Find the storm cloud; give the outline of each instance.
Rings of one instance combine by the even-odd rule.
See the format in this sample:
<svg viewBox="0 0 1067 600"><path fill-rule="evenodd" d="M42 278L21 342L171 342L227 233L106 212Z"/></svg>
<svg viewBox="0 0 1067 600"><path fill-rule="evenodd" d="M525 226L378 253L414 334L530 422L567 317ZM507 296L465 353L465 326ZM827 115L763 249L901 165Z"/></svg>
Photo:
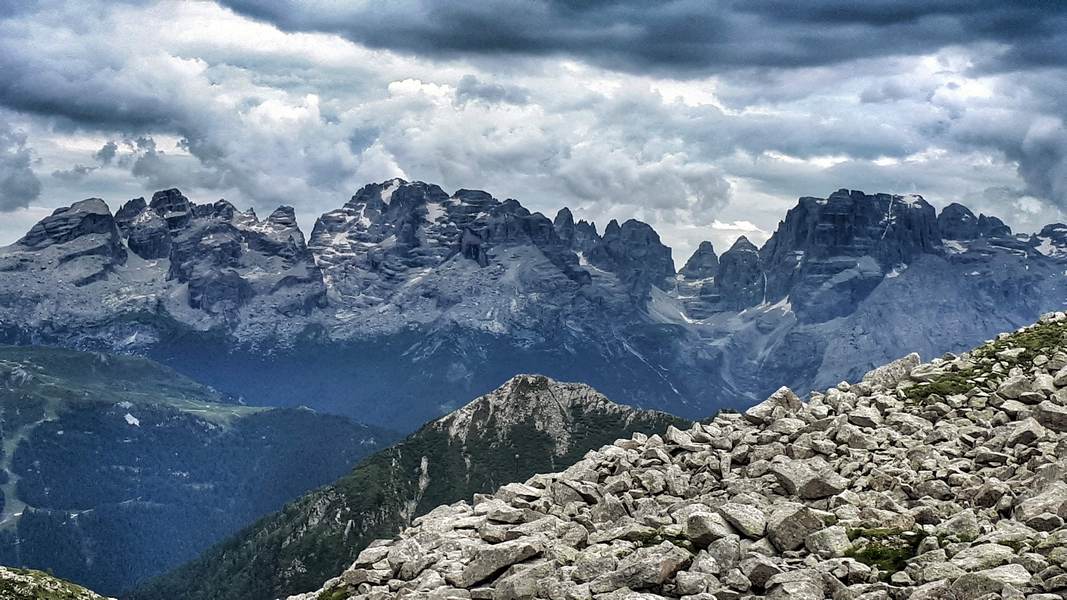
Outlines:
<svg viewBox="0 0 1067 600"><path fill-rule="evenodd" d="M439 2L432 0L401 0L385 3L343 3L290 0L223 0L224 4L251 17L267 20L287 29L328 31L372 47L426 54L497 55L568 55L614 69L692 74L765 68L780 69L833 65L865 58L931 53L947 46L989 42L1006 45L1002 52L983 66L994 69L1061 64L1067 35L1067 4L1051 0L1016 3L987 0L809 0L798 2L783 0L674 0L653 5L641 0L487 0L480 2Z"/></svg>
<svg viewBox="0 0 1067 600"><path fill-rule="evenodd" d="M962 201L1025 230L1062 217L1067 203L1067 37L1067 5L1060 2L1003 3L982 0L745 2L530 1L341 3L324 1L34 0L0 8L0 115L13 125L1 130L5 192L0 204L15 220L92 195L117 203L165 187L179 187L198 202L225 198L266 211L281 203L294 205L304 227L366 183L396 176L437 182L447 189L478 187L550 214L568 204L581 219L637 218L653 223L681 259L704 238L724 248L741 232L764 237L799 195L825 195L838 188L921 193L937 204ZM0 228L3 243L20 233Z"/></svg>

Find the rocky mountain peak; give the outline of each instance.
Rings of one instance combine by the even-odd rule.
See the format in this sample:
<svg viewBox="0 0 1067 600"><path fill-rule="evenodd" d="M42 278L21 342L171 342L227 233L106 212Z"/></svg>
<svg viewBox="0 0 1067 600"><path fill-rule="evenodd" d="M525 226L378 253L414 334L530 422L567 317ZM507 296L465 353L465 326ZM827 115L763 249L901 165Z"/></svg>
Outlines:
<svg viewBox="0 0 1067 600"><path fill-rule="evenodd" d="M889 271L901 265L906 265L923 255L937 252L941 244L935 209L919 195L866 194L861 191L840 189L824 199L805 197L790 211L760 252L767 279L766 300L776 302L788 296L793 308L803 320L822 321L851 312L857 300L869 294Z"/></svg>
<svg viewBox="0 0 1067 600"><path fill-rule="evenodd" d="M553 224L557 234L570 249L578 253L587 254L601 240L594 224L583 220L575 221L569 208L563 207L556 215Z"/></svg>
<svg viewBox="0 0 1067 600"><path fill-rule="evenodd" d="M717 274L719 266L719 260L710 241L702 241L698 247L679 272L686 280L696 280L705 279L713 277Z"/></svg>
<svg viewBox="0 0 1067 600"><path fill-rule="evenodd" d="M91 198L74 203L68 207L57 208L53 213L36 224L30 230L18 243L31 249L39 249L56 244L65 244L83 236L92 235L103 235L109 242L113 242L117 231L114 219L106 203L100 198Z"/></svg>
<svg viewBox="0 0 1067 600"><path fill-rule="evenodd" d="M820 600L826 598L893 598L973 600L992 598L1058 599L1067 591L1067 579L1060 565L1067 534L1063 513L1067 499L1062 460L1067 437L1067 316L1057 312L1038 324L1004 336L973 351L921 364L914 354L868 373L861 382L841 384L803 400L785 387L742 414L724 414L685 429L670 427L656 435L635 434L588 453L566 469L503 485L495 493L441 506L418 518L395 539L372 542L342 574L317 591L289 599L404 597L409 593L434 598L767 598L771 600Z"/></svg>
<svg viewBox="0 0 1067 600"><path fill-rule="evenodd" d="M105 202L98 198L90 198L56 210L33 226L28 233L10 248L15 252L0 253L0 271L25 272L32 255L42 262L40 269L49 271L50 276L68 282L78 288L107 278L114 270L126 262L127 256L116 221ZM38 273L31 276L36 284L40 277ZM29 288L22 286L20 294Z"/></svg>
<svg viewBox="0 0 1067 600"><path fill-rule="evenodd" d="M970 240L979 237L978 219L970 209L958 203L951 203L942 210L938 216L938 225L942 238L952 240Z"/></svg>
<svg viewBox="0 0 1067 600"><path fill-rule="evenodd" d="M641 297L646 296L651 285L666 289L668 280L674 279L675 268L670 248L663 244L654 229L646 223L633 219L625 221L621 226L613 219L605 229L603 237L592 249L587 257L590 263L599 268L616 274L629 288L634 295Z"/></svg>
<svg viewBox="0 0 1067 600"><path fill-rule="evenodd" d="M130 200L123 204L115 214L115 219L120 228L124 230L125 226L149 206L143 197L139 197Z"/></svg>
<svg viewBox="0 0 1067 600"><path fill-rule="evenodd" d="M617 237L620 233L620 225L616 219L611 219L605 229L603 236L605 238L612 238Z"/></svg>
<svg viewBox="0 0 1067 600"><path fill-rule="evenodd" d="M757 252L760 250L744 235L740 235L735 241L728 250L728 252Z"/></svg>
<svg viewBox="0 0 1067 600"><path fill-rule="evenodd" d="M177 189L171 189L159 191L153 194L149 207L158 214L166 221L169 228L176 229L187 225L193 216L193 204Z"/></svg>
<svg viewBox="0 0 1067 600"><path fill-rule="evenodd" d="M761 303L765 296L765 278L760 253L757 247L742 235L734 243L719 259L719 265L712 292L706 298L719 310L740 310Z"/></svg>
<svg viewBox="0 0 1067 600"><path fill-rule="evenodd" d="M575 421L590 413L609 414L631 414L635 409L615 404L589 386L577 383L562 383L541 375L522 374L512 378L500 387L436 422L434 426L447 431L453 439L466 440L472 435L483 436L492 431L499 439L519 435L515 428L519 426L532 427L555 441L554 453L559 457L570 451L570 437Z"/></svg>
<svg viewBox="0 0 1067 600"><path fill-rule="evenodd" d="M554 226L558 231L562 229L569 230L573 229L575 222L571 210L567 207L562 207L557 213L553 221Z"/></svg>
<svg viewBox="0 0 1067 600"><path fill-rule="evenodd" d="M1010 227L1005 224L1002 220L994 216L988 216L980 213L978 220L978 226L979 232L982 237L999 238L1004 238L1011 237L1012 231Z"/></svg>
<svg viewBox="0 0 1067 600"><path fill-rule="evenodd" d="M478 277L491 281L499 278L515 253L504 251L510 248L525 247L540 253L562 277L580 285L589 282L590 275L578 267L578 259L556 232L551 221L540 213L531 213L514 200L499 201L485 191L461 189L450 196L437 186L420 182L392 181L365 186L341 209L325 213L316 223L309 244L335 297L356 298L360 305L373 306L410 300L396 297L408 277L424 276L447 264L464 271L472 263L485 270ZM425 286L433 288L439 283L446 289L425 290L409 301L423 304L419 311L437 312L464 299L455 297L463 281L448 281L437 277L427 279Z"/></svg>
<svg viewBox="0 0 1067 600"><path fill-rule="evenodd" d="M295 212L294 208L290 206L280 206L267 217L267 222L271 224L286 228L296 228L297 224Z"/></svg>
<svg viewBox="0 0 1067 600"><path fill-rule="evenodd" d="M1011 236L1011 229L998 218L982 214L976 217L970 209L958 203L951 203L942 210L938 217L938 225L942 238L946 240L959 240L963 241L981 238L1005 238Z"/></svg>
<svg viewBox="0 0 1067 600"><path fill-rule="evenodd" d="M1044 226L1037 235L1033 236L1030 241L1036 248L1038 252L1050 257L1060 260L1067 259L1067 225L1060 223L1055 223Z"/></svg>

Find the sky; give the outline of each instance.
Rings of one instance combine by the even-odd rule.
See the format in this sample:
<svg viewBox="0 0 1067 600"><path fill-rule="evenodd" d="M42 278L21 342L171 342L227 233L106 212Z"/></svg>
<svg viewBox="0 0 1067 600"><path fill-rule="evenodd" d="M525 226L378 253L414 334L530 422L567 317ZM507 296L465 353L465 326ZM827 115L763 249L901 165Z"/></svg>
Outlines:
<svg viewBox="0 0 1067 600"><path fill-rule="evenodd" d="M1067 2L979 0L811 0L804 1L484 0L476 2L409 0L7 0L0 4L0 245L12 242L54 209L88 197L102 197L115 209L128 199L175 186L196 202L229 201L265 215L282 203L293 206L307 234L318 214L340 206L363 184L395 177L437 183L447 190L478 188L552 216L562 205L603 228L609 219L637 218L654 225L680 265L703 239L711 240L721 254L739 234L761 244L800 196L825 196L840 188L921 194L937 207L956 201L1004 219L1018 231L1035 231L1067 210Z"/></svg>

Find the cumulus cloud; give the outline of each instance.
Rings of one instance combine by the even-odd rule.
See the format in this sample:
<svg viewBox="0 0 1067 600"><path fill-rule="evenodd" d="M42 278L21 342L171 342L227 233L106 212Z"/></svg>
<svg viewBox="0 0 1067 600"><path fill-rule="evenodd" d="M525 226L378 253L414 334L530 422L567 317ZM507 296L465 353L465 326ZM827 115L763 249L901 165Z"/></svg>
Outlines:
<svg viewBox="0 0 1067 600"><path fill-rule="evenodd" d="M524 104L529 101L529 92L521 87L515 86L507 86L496 83L482 81L472 74L467 74L461 78L456 88L455 95L456 102L461 104L472 101L481 101L491 103Z"/></svg>
<svg viewBox="0 0 1067 600"><path fill-rule="evenodd" d="M33 159L31 150L26 144L26 135L0 120L0 212L8 212L27 207L29 203L37 199L41 192L41 184L32 167Z"/></svg>
<svg viewBox="0 0 1067 600"><path fill-rule="evenodd" d="M360 184L396 176L431 181L448 188L478 187L550 214L565 204L587 219L638 218L650 221L683 257L704 238L727 247L746 221L760 239L799 195L825 195L838 188L922 193L937 205L959 200L1024 224L1055 217L1066 204L1064 122L1067 114L1062 32L1066 6L954 0L848 2L822 0L796 5L764 0L713 3L681 0L654 7L637 0L440 3L418 0L376 3L157 0L130 2L38 0L0 14L0 108L19 116L34 143L33 158L24 141L8 146L25 159L24 173L52 173L36 190L57 201L94 195L116 200L175 185L200 202L222 197L268 210L281 203L294 205L303 220L337 206ZM144 36L145 30L174 32L164 36Z"/></svg>
<svg viewBox="0 0 1067 600"><path fill-rule="evenodd" d="M118 145L115 141L109 139L93 156L102 164L107 165L111 163L117 155Z"/></svg>
<svg viewBox="0 0 1067 600"><path fill-rule="evenodd" d="M80 181L83 179L96 169L95 167L80 165L75 165L69 169L63 170L55 170L51 173L52 177L69 182L75 182Z"/></svg>

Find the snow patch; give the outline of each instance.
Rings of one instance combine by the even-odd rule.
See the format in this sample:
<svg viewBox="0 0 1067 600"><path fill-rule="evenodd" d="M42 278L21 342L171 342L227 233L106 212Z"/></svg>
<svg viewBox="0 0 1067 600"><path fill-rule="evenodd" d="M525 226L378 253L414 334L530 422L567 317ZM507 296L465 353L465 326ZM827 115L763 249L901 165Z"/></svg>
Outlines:
<svg viewBox="0 0 1067 600"><path fill-rule="evenodd" d="M1039 236L1037 238L1041 242L1036 248L1037 251L1046 256L1053 257L1059 257L1067 255L1067 247L1056 245L1052 239Z"/></svg>
<svg viewBox="0 0 1067 600"><path fill-rule="evenodd" d="M789 296L785 296L780 300L773 304L766 307L766 311L780 310L784 313L789 313L793 312Z"/></svg>
<svg viewBox="0 0 1067 600"><path fill-rule="evenodd" d="M898 201L907 206L911 207L915 207L920 205L924 202L924 198L920 195L916 194L908 194L900 197Z"/></svg>
<svg viewBox="0 0 1067 600"><path fill-rule="evenodd" d="M943 243L944 248L953 254L961 254L967 252L967 247L960 242L955 240L944 240Z"/></svg>
<svg viewBox="0 0 1067 600"><path fill-rule="evenodd" d="M432 224L437 222L441 217L445 215L445 208L442 204L430 202L426 204L427 213L426 217L426 221Z"/></svg>
<svg viewBox="0 0 1067 600"><path fill-rule="evenodd" d="M696 322L687 315L681 305L674 299L654 285L651 289L651 297L647 307L649 315L658 321L669 323L692 323Z"/></svg>

